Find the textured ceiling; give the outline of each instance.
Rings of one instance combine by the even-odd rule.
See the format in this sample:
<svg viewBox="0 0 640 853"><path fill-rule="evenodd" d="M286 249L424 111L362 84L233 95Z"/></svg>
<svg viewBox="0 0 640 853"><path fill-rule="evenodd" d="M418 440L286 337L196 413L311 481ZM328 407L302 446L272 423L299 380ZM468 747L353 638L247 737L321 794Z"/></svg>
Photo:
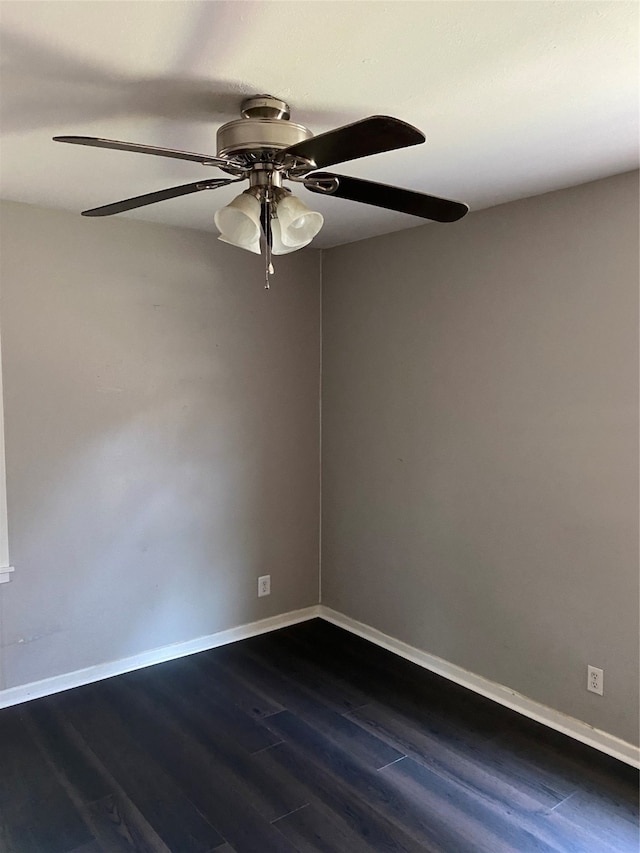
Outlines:
<svg viewBox="0 0 640 853"><path fill-rule="evenodd" d="M390 114L418 126L427 134L427 144L334 167L339 172L462 200L477 209L629 170L638 166L638 4L634 2L399 2L280 2L237 0L230 2L14 2L3 0L0 7L0 134L0 192L3 198L77 211L135 195L220 174L217 170L180 161L52 143L53 134L91 135L214 154L217 126L239 116L239 103L246 94L269 92L290 102L293 118L318 133L372 114ZM320 198L300 188L299 196L325 214L325 227L313 245L325 247L420 224L423 220L337 199ZM212 212L236 195L235 187L164 202L125 216L214 231Z"/></svg>

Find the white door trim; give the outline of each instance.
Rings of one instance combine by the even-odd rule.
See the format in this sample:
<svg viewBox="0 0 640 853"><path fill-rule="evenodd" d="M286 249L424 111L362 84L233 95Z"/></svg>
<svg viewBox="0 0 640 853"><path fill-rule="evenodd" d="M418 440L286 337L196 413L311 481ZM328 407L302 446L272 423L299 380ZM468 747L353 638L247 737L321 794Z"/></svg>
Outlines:
<svg viewBox="0 0 640 853"><path fill-rule="evenodd" d="M8 582L14 569L10 564L9 554L7 509L6 480L5 446L4 437L4 407L3 398L1 344L0 342L0 584Z"/></svg>

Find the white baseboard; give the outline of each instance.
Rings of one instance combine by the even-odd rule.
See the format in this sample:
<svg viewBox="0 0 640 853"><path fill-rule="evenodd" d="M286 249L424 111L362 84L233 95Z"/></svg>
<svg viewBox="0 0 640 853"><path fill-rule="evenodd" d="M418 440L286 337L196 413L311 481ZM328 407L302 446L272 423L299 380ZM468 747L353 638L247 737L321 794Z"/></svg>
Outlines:
<svg viewBox="0 0 640 853"><path fill-rule="evenodd" d="M436 656L420 650L321 604L320 617L398 655L496 702L635 767L640 767L640 748L604 731L595 728L584 722L541 704L507 687L484 678Z"/></svg>
<svg viewBox="0 0 640 853"><path fill-rule="evenodd" d="M543 705L503 685L491 681L438 657L411 646L380 631L323 605L315 605L184 642L173 644L116 661L101 664L0 691L0 709L139 669L217 647L318 617L322 618L498 703L565 734L635 767L640 767L640 749L608 733L595 728L584 722Z"/></svg>
<svg viewBox="0 0 640 853"><path fill-rule="evenodd" d="M319 606L315 605L233 628L184 642L169 645L126 658L93 666L0 691L0 708L11 706L142 668L182 657L271 631L314 618L319 616Z"/></svg>

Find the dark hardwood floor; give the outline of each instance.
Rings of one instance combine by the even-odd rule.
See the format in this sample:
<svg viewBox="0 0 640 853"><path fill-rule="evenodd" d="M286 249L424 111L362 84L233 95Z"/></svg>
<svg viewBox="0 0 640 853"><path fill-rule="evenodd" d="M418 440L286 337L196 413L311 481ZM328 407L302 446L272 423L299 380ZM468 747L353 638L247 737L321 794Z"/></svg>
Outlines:
<svg viewBox="0 0 640 853"><path fill-rule="evenodd" d="M0 853L293 853L297 851L437 853L530 853L638 853L638 771L543 727L318 619L294 627L0 711Z"/></svg>

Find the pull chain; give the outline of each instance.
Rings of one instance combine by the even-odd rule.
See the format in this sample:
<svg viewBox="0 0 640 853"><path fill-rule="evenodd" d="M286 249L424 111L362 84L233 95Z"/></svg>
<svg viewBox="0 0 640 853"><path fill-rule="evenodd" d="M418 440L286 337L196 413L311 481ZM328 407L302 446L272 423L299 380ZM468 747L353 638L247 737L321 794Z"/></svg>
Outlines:
<svg viewBox="0 0 640 853"><path fill-rule="evenodd" d="M270 290L270 275L274 275L274 270L272 262L272 241L271 218L271 207L272 201L268 192L263 201L262 208L262 220L265 249L264 255L265 259L265 289Z"/></svg>

